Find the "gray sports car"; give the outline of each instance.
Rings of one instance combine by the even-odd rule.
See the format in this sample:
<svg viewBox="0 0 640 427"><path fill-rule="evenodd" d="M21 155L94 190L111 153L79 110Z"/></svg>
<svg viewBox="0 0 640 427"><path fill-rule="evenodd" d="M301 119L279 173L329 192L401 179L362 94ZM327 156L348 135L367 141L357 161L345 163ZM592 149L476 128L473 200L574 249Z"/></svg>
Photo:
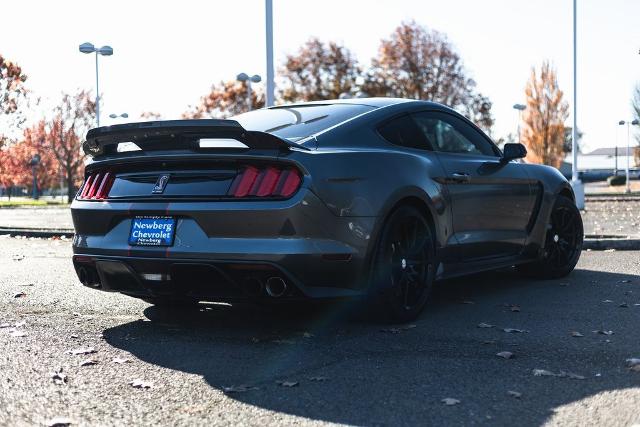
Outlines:
<svg viewBox="0 0 640 427"><path fill-rule="evenodd" d="M299 301L303 299L361 297L389 320L406 321L417 316L426 303L433 281L513 265L525 274L554 279L571 273L579 258L583 240L582 222L569 182L554 168L520 162L527 152L521 144L506 144L502 152L480 129L455 111L436 103L402 99L374 98L303 103L273 107L242 114L227 120L189 120L134 123L90 129L82 148L93 158L86 166L85 181L71 207L75 230L73 263L82 284L105 291L115 291L163 306L188 305L203 301Z"/></svg>

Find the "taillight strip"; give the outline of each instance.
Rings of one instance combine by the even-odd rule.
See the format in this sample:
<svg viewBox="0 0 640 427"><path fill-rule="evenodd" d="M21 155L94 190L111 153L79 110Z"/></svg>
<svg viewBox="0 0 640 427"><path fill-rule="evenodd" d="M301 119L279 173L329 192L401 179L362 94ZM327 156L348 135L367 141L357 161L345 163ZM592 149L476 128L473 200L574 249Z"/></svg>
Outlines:
<svg viewBox="0 0 640 427"><path fill-rule="evenodd" d="M300 186L302 181L301 176L297 169L289 167L283 168L276 166L268 166L263 168L259 168L255 166L244 166L242 170L233 181L228 191L228 195L237 198L242 198L247 196L266 197L272 196L289 197L295 193Z"/></svg>
<svg viewBox="0 0 640 427"><path fill-rule="evenodd" d="M94 178L91 186L89 191L86 196L87 199L92 199L95 195L102 178L102 173L97 173Z"/></svg>

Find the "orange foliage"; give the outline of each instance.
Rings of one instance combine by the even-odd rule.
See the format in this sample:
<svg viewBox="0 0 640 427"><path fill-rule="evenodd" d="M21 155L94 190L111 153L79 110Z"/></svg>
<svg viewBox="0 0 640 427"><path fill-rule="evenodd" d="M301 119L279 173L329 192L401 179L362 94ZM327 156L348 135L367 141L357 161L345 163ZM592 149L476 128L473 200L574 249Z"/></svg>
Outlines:
<svg viewBox="0 0 640 427"><path fill-rule="evenodd" d="M564 156L565 127L564 123L568 116L568 103L563 100L563 92L558 88L556 72L550 65L548 61L544 61L538 73L533 68L525 90L527 107L524 113L523 143L528 147L527 161L534 163L540 163L556 167L560 166Z"/></svg>

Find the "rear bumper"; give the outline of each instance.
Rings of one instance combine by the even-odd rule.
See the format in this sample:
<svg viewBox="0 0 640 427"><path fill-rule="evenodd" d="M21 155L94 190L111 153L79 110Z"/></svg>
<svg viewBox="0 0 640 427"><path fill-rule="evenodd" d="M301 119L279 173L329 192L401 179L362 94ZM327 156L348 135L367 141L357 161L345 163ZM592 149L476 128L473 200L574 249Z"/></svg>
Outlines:
<svg viewBox="0 0 640 427"><path fill-rule="evenodd" d="M188 295L219 300L248 297L244 283L251 277L265 282L269 277L281 277L287 284L290 292L286 296L316 298L358 295L365 284L371 231L375 223L375 217L337 217L311 192L304 188L291 199L283 201L234 202L90 202L74 201L71 208L76 234L73 241L74 265L79 276L83 269L94 275L100 289L120 292L138 296L169 295ZM169 215L177 218L175 239L172 248L128 246L131 218L136 215ZM159 275L163 280L146 280L144 275Z"/></svg>

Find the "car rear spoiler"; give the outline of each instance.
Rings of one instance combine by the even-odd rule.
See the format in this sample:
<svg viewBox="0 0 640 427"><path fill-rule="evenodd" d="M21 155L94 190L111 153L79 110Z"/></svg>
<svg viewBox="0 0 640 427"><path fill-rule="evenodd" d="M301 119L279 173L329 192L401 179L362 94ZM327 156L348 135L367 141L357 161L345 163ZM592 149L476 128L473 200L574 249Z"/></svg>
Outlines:
<svg viewBox="0 0 640 427"><path fill-rule="evenodd" d="M245 130L236 120L208 119L201 120L181 120L145 122L121 124L90 129L82 146L85 153L93 157L108 154L115 154L119 143L129 142L133 143L143 151L185 149L200 150L199 139L234 139L245 145L242 149L256 149L289 150L293 148L305 150L310 149L265 132Z"/></svg>

